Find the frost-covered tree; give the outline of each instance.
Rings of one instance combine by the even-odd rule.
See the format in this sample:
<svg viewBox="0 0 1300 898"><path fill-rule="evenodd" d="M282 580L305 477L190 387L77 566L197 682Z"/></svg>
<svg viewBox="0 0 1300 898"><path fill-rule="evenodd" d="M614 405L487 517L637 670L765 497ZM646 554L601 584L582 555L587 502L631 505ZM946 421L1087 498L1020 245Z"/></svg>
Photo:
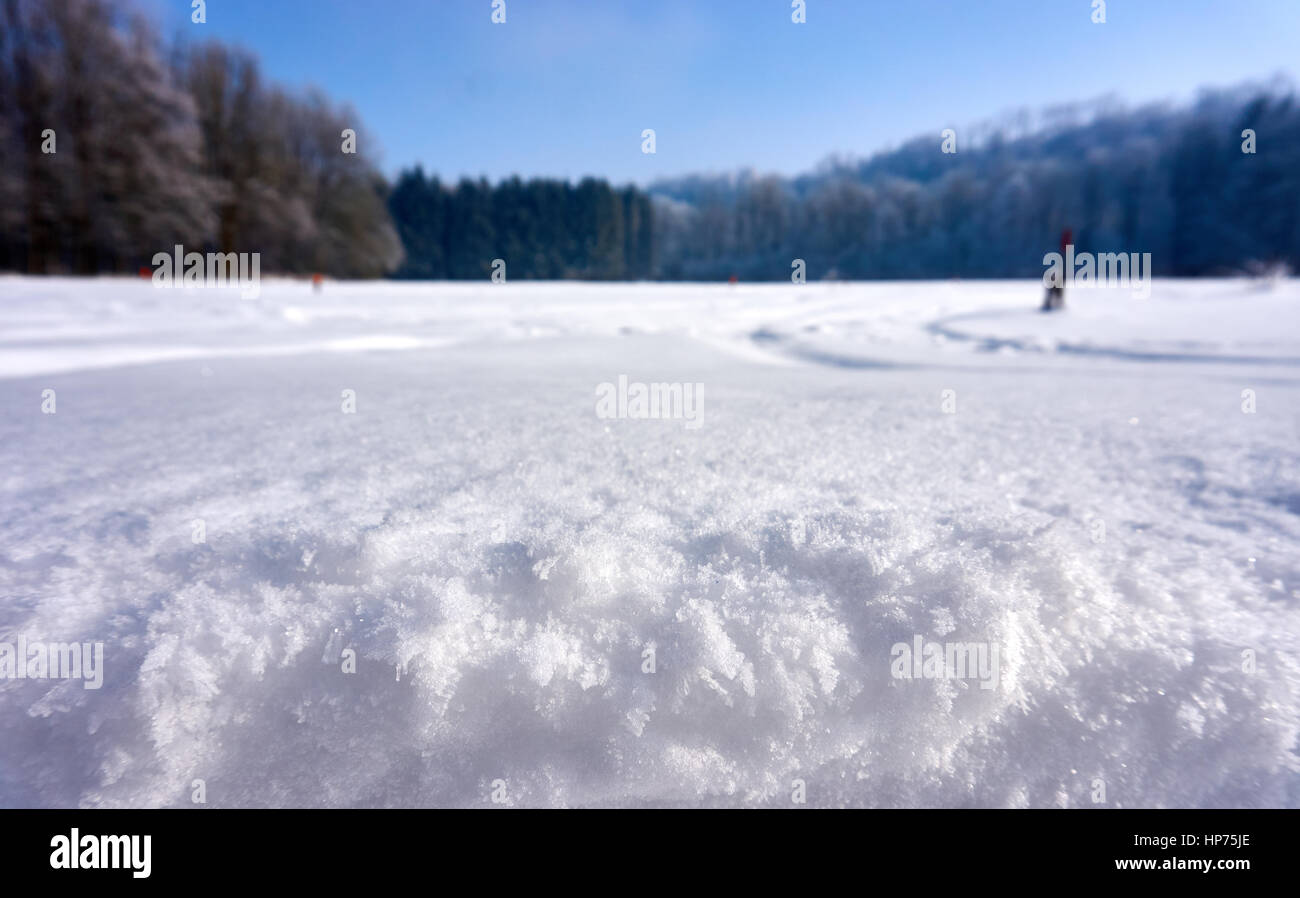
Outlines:
<svg viewBox="0 0 1300 898"><path fill-rule="evenodd" d="M325 272L343 276L379 276L397 266L402 248L385 206L387 190L370 153L344 154L339 141L345 128L360 133L362 147L374 148L353 111L335 108L321 95L294 96L263 83L254 58L216 44L166 49L145 22L120 0L0 0L0 146L6 161L0 173L0 266L31 271L131 271L178 243L199 251L260 252L264 271ZM45 153L42 133L53 132L57 150Z"/></svg>

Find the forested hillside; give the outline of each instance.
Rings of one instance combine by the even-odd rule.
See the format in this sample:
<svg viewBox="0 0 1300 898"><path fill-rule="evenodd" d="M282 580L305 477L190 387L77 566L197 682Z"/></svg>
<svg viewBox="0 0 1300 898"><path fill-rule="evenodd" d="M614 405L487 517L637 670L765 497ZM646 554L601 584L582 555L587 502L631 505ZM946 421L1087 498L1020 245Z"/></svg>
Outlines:
<svg viewBox="0 0 1300 898"><path fill-rule="evenodd" d="M942 152L941 128L863 160L831 159L815 173L796 178L741 174L677 178L642 189L599 180L443 180L417 166L388 184L376 164L377 144L354 111L316 92L290 92L263 79L256 57L218 43L164 42L119 0L3 0L0 17L0 269L42 273L132 272L179 242L191 250L261 253L261 271L429 279L484 278L501 258L510 278L786 280L794 259L805 259L808 279L1035 277L1066 227L1082 251L1150 253L1157 275L1196 276L1300 265L1300 113L1293 86L1282 82L1206 92L1192 105L1126 109L1113 101L1078 104L955 130L955 152ZM1252 132L1255 152L1243 152L1246 131ZM354 132L357 153L343 149Z"/></svg>
<svg viewBox="0 0 1300 898"><path fill-rule="evenodd" d="M712 280L736 274L745 279L787 279L792 258L806 259L809 278L920 278L1041 276L1043 252L1055 250L1059 232L1069 226L1081 251L1151 252L1156 275L1191 276L1240 272L1262 265L1300 265L1300 110L1289 85L1273 85L1206 93L1191 107L1154 106L1128 111L1106 102L1063 107L1037 119L1024 114L957 134L956 153L942 153L940 130L860 162L831 161L815 174L792 180L751 175L682 179L655 185L660 277ZM1255 131L1256 153L1243 153L1243 130Z"/></svg>

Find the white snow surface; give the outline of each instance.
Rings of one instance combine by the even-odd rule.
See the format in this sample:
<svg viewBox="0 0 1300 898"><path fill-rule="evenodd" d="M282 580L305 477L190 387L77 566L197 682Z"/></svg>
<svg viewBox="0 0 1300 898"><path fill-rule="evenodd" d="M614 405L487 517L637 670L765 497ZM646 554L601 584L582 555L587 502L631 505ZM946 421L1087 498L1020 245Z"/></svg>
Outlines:
<svg viewBox="0 0 1300 898"><path fill-rule="evenodd" d="M210 806L497 806L598 806L789 806L798 780L812 806L1300 806L1300 281L1156 281L1147 300L1126 291L1071 291L1063 314L1040 315L1036 282L749 285L444 284L264 282L257 300L230 290L157 290L144 280L0 278L0 638L104 643L104 687L92 691L76 680L0 679L0 806L189 806L200 778ZM596 386L619 380L704 384L701 423L598 418ZM891 646L914 639L998 646L1000 683L891 677ZM57 413L41 413L43 390L55 390ZM355 390L356 414L342 412L342 390Z"/></svg>

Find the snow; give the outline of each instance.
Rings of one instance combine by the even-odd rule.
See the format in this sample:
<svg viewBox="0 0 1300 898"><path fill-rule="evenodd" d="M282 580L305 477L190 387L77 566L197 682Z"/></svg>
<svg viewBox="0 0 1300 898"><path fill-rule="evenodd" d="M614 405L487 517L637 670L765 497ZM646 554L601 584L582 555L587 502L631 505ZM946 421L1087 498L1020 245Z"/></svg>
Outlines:
<svg viewBox="0 0 1300 898"><path fill-rule="evenodd" d="M495 806L668 805L789 805L801 780L810 806L1093 806L1099 780L1108 806L1300 806L1300 281L1155 281L1150 299L1102 290L1068 292L1065 313L1040 315L1041 285L1031 282L762 285L433 284L264 282L257 300L224 290L153 290L146 281L0 278L0 641L104 642L103 688L68 680L0 679L0 804L7 806L189 806L199 778L210 806ZM596 386L619 379L704 385L701 422L597 418ZM891 647L914 639L996 645L1000 681L891 678ZM55 415L40 412L45 389L58 396ZM354 390L356 414L342 412L343 390Z"/></svg>

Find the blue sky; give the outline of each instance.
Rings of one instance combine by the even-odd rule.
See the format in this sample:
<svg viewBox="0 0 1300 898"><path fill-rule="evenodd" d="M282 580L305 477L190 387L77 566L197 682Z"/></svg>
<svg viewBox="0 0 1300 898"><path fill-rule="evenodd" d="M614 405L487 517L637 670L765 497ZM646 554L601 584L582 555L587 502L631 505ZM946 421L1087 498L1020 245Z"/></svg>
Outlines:
<svg viewBox="0 0 1300 898"><path fill-rule="evenodd" d="M1089 0L806 0L807 24L792 25L788 0L506 0L507 24L491 24L491 0L207 0L207 25L189 23L189 0L139 0L165 36L230 41L257 53L269 78L292 87L316 86L355 107L381 149L380 166L387 174L417 162L442 175L601 177L645 184L661 176L751 168L788 175L810 170L830 154L867 155L913 136L970 124L1005 111L1115 93L1129 101L1190 98L1203 85L1222 86L1281 73L1296 78L1300 43L1300 0L1109 0L1105 25L1092 24ZM657 130L657 154L642 155L639 136L645 127Z"/></svg>

